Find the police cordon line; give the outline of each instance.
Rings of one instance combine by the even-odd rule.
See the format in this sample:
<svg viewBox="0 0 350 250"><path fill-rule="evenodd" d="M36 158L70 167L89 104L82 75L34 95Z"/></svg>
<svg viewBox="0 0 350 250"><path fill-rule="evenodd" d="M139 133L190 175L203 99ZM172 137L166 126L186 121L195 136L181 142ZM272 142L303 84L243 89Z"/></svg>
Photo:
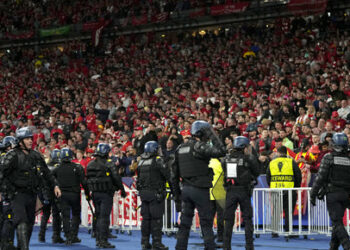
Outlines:
<svg viewBox="0 0 350 250"><path fill-rule="evenodd" d="M145 144L144 152L138 162L136 186L141 204L141 249L168 249L162 242L163 216L165 210L180 213L177 235L176 249L187 249L189 237L195 212L197 211L205 249L231 249L231 238L237 219L237 210L238 206L243 216L246 243L245 247L249 250L254 249L253 237L257 224L266 225L266 213L263 222L256 220L257 203L259 199L253 190L259 176L257 155L250 146L248 138L238 135L234 140L233 149L228 152L208 122L199 120L193 123L191 129L191 137L178 147L174 154L165 162L159 153L157 141L150 141ZM110 220L115 192L119 191L121 198L126 198L126 191L115 166L108 157L111 147L105 143L98 144L93 160L88 165L85 172L81 165L72 162L73 152L68 148L52 151L50 162L47 166L41 155L32 149L33 133L27 126L16 131L16 137L5 137L0 145L2 150L0 171L1 195L1 249L28 249L37 211L42 213L39 236L39 241L45 242L45 233L48 219L52 209L53 243L63 243L69 246L82 241L77 237L81 220L81 187L84 191L86 200L92 214L92 236L96 238L96 248L116 248L108 240L111 236L109 232ZM301 209L300 197L307 191L308 204L316 205L316 198L325 199L332 225L332 233L330 249L337 249L341 244L344 249L350 249L349 235L342 222L345 210L349 204L350 178L350 162L348 150L348 137L343 133L334 133L333 138L333 151L325 156L321 163L320 171L312 189L300 191L301 174L297 164L287 154L287 149L283 146L277 149L277 157L270 162L266 176L269 185L275 189L281 189L277 196L273 192L269 192L270 202L265 201L263 206L271 206L270 214L278 212L273 218L281 218L269 229L265 228L267 232L293 234L292 214L298 197L299 213ZM212 225L216 210L223 223L219 227L216 244ZM212 159L220 159L217 165L221 171L217 171L209 166ZM166 187L168 183L173 199L168 207ZM40 210L36 211L37 196L43 205ZM282 231L280 227L283 220L283 211L285 215L285 224ZM15 231L17 235L17 248L13 242ZM168 224L173 224L176 217L171 216ZM61 238L62 222L65 239ZM219 175L213 181L214 173ZM252 194L254 203L252 208Z"/></svg>

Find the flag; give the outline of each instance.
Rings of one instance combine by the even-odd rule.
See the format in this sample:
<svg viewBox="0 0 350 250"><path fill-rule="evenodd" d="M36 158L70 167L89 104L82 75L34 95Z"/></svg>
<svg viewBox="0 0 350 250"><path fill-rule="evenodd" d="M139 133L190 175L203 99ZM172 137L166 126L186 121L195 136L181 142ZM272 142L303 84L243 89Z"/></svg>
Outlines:
<svg viewBox="0 0 350 250"><path fill-rule="evenodd" d="M100 21L98 25L95 26L95 28L92 33L92 42L95 48L96 47L97 47L99 43L102 32L102 31L104 28L105 27L109 24L109 20L103 20L101 21Z"/></svg>

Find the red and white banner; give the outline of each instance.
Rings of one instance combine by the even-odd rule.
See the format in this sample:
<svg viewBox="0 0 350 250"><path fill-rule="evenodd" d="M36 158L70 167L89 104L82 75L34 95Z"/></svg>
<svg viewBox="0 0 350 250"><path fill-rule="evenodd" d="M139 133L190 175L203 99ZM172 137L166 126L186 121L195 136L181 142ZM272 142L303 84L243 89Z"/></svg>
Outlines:
<svg viewBox="0 0 350 250"><path fill-rule="evenodd" d="M313 15L320 14L324 13L327 7L327 0L290 0L288 4L288 8L290 12L297 16L304 15Z"/></svg>
<svg viewBox="0 0 350 250"><path fill-rule="evenodd" d="M191 12L189 15L190 18L194 18L198 17L203 16L206 14L206 8L200 8L202 9L197 9Z"/></svg>
<svg viewBox="0 0 350 250"><path fill-rule="evenodd" d="M108 25L110 21L108 20L103 20L99 22L97 26L95 26L95 28L92 33L92 42L95 48L96 47L97 47L99 43L102 32L103 29Z"/></svg>
<svg viewBox="0 0 350 250"><path fill-rule="evenodd" d="M155 23L165 22L168 18L169 14L166 12L165 12L152 16L152 22Z"/></svg>
<svg viewBox="0 0 350 250"><path fill-rule="evenodd" d="M148 23L148 19L147 14L142 15L144 16L136 17L134 16L132 19L132 25L135 26L143 25Z"/></svg>
<svg viewBox="0 0 350 250"><path fill-rule="evenodd" d="M211 10L210 14L213 16L221 15L225 15L235 13L244 12L250 4L250 2L241 2L237 3L221 5L212 6L210 12Z"/></svg>
<svg viewBox="0 0 350 250"><path fill-rule="evenodd" d="M28 31L30 32L27 32L19 34L6 33L6 38L11 40L28 39L33 37L34 36L34 32L32 31Z"/></svg>

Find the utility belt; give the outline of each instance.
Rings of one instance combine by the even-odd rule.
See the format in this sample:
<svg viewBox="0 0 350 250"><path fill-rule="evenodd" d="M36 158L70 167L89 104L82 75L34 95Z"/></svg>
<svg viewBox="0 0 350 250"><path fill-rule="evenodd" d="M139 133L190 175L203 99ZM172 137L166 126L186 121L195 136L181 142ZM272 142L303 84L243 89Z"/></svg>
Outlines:
<svg viewBox="0 0 350 250"><path fill-rule="evenodd" d="M91 190L93 192L101 192L114 191L115 189L115 188L109 177L104 177L100 178L91 178L88 180L88 184L89 190Z"/></svg>

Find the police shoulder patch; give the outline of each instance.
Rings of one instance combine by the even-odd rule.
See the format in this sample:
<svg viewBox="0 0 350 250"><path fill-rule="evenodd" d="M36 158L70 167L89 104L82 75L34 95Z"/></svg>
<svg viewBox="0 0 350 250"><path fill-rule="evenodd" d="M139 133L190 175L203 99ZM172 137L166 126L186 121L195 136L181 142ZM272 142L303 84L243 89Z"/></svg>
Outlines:
<svg viewBox="0 0 350 250"><path fill-rule="evenodd" d="M350 166L350 159L346 157L341 157L335 156L334 159L334 164L339 165Z"/></svg>
<svg viewBox="0 0 350 250"><path fill-rule="evenodd" d="M190 146L183 146L185 147L181 147L179 150L179 154L183 154L191 152L190 151Z"/></svg>

